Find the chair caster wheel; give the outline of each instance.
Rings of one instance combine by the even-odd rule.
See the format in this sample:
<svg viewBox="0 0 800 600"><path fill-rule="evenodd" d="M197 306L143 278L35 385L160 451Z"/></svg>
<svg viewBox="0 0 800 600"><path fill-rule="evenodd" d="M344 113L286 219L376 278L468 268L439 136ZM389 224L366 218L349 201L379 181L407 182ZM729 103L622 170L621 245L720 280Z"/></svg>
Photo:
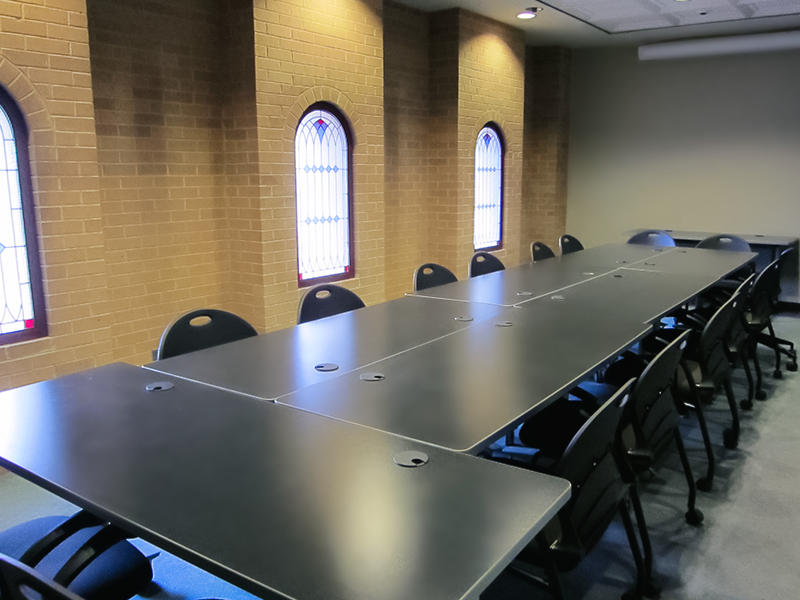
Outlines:
<svg viewBox="0 0 800 600"><path fill-rule="evenodd" d="M774 378L777 379L782 379L782 371L778 369L776 369L773 373Z"/></svg>
<svg viewBox="0 0 800 600"><path fill-rule="evenodd" d="M788 363L786 367L788 371L795 372L798 370L798 366L797 363Z"/></svg>
<svg viewBox="0 0 800 600"><path fill-rule="evenodd" d="M752 401L748 400L743 400L741 401L740 402L740 406L742 410L752 410L753 406L753 405Z"/></svg>
<svg viewBox="0 0 800 600"><path fill-rule="evenodd" d="M760 400L762 401L767 399L767 393L763 390L758 390L755 395L756 399Z"/></svg>
<svg viewBox="0 0 800 600"><path fill-rule="evenodd" d="M661 587L654 579L650 578L650 580L645 584L643 592L643 596L647 598L657 598L660 594L662 590Z"/></svg>
<svg viewBox="0 0 800 600"><path fill-rule="evenodd" d="M723 432L723 440L724 446L728 449L735 449L738 445L738 436L734 435L733 431L730 429L725 429Z"/></svg>
<svg viewBox="0 0 800 600"><path fill-rule="evenodd" d="M704 492L710 492L712 489L712 482L705 477L700 477L702 478L697 479L696 484L697 489Z"/></svg>
<svg viewBox="0 0 800 600"><path fill-rule="evenodd" d="M702 512L698 509L694 508L694 509L688 511L685 515L686 522L690 525L695 526L699 526L704 521L704 516Z"/></svg>

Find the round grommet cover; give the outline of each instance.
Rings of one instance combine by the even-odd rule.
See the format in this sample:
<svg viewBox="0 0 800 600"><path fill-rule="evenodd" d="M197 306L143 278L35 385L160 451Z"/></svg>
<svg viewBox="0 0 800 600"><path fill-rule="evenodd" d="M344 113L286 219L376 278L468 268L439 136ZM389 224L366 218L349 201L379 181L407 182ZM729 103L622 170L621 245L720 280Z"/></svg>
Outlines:
<svg viewBox="0 0 800 600"><path fill-rule="evenodd" d="M149 384L145 386L146 391L153 392L157 392L166 391L173 388L174 384L170 382L166 382L162 381L163 382L154 382Z"/></svg>
<svg viewBox="0 0 800 600"><path fill-rule="evenodd" d="M454 320L462 322L470 322L474 320L474 318L473 317L465 316L458 316L454 318Z"/></svg>
<svg viewBox="0 0 800 600"><path fill-rule="evenodd" d="M394 458L394 462L401 467L413 468L425 465L429 460L428 454L418 451L405 451L397 454Z"/></svg>
<svg viewBox="0 0 800 600"><path fill-rule="evenodd" d="M380 381L384 380L386 376L384 374L376 372L367 372L360 375L360 380L371 382Z"/></svg>
<svg viewBox="0 0 800 600"><path fill-rule="evenodd" d="M335 371L339 369L339 365L332 363L321 363L314 367L316 371L321 372L330 372Z"/></svg>
<svg viewBox="0 0 800 600"><path fill-rule="evenodd" d="M495 322L495 326L500 327L509 327L513 326L513 323L509 321L498 321L500 322Z"/></svg>

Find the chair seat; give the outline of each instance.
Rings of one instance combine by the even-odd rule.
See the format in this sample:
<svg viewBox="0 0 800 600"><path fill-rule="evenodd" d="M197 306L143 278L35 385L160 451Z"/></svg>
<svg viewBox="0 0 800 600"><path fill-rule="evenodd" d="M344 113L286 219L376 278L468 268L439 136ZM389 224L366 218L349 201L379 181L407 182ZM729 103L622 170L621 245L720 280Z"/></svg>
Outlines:
<svg viewBox="0 0 800 600"><path fill-rule="evenodd" d="M103 552L86 567L67 588L72 592L87 600L126 600L137 594L152 580L153 574L149 560L137 549L124 539ZM0 552L18 560L31 546L70 518L65 516L49 516L32 520L0 532ZM58 572L89 538L100 530L103 526L96 526L80 530L61 543L38 564L33 567L46 578L54 579Z"/></svg>
<svg viewBox="0 0 800 600"><path fill-rule="evenodd" d="M713 396L716 390L717 386L713 380L706 378L700 364L694 361L686 360L685 364L688 368L695 385L695 389L701 396L702 400L708 400L708 396ZM678 370L678 385L682 398L691 397L691 392L688 380L682 370Z"/></svg>

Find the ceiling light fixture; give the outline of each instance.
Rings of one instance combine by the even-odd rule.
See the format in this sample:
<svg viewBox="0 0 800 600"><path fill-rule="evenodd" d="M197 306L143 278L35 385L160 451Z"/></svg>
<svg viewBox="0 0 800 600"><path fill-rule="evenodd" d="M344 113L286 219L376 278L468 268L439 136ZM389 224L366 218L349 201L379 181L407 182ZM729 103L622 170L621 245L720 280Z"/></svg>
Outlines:
<svg viewBox="0 0 800 600"><path fill-rule="evenodd" d="M541 12L544 9L541 7L531 7L524 10L517 14L517 19L532 19L536 17L537 13Z"/></svg>

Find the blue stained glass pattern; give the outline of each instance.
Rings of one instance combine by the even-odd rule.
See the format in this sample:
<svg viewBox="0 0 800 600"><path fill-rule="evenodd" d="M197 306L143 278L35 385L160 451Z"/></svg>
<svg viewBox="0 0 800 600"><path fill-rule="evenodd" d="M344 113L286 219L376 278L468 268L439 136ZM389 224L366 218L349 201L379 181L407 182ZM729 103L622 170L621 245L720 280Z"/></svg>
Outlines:
<svg viewBox="0 0 800 600"><path fill-rule="evenodd" d="M0 106L0 133L2 137L0 148L0 169L4 176L0 178L0 335L32 328L34 324L33 304L25 236L19 175L17 160L16 144L10 119L4 109Z"/></svg>
<svg viewBox="0 0 800 600"><path fill-rule="evenodd" d="M474 250L497 247L500 243L502 226L502 202L503 158L502 145L498 134L492 127L484 127L480 132L476 141L475 158L475 182L474 199L475 203L474 218Z"/></svg>
<svg viewBox="0 0 800 600"><path fill-rule="evenodd" d="M305 115L298 126L295 138L295 159L297 215L298 271L300 281L348 273L350 269L349 160L348 142L343 124L330 112L323 110L313 110Z"/></svg>

